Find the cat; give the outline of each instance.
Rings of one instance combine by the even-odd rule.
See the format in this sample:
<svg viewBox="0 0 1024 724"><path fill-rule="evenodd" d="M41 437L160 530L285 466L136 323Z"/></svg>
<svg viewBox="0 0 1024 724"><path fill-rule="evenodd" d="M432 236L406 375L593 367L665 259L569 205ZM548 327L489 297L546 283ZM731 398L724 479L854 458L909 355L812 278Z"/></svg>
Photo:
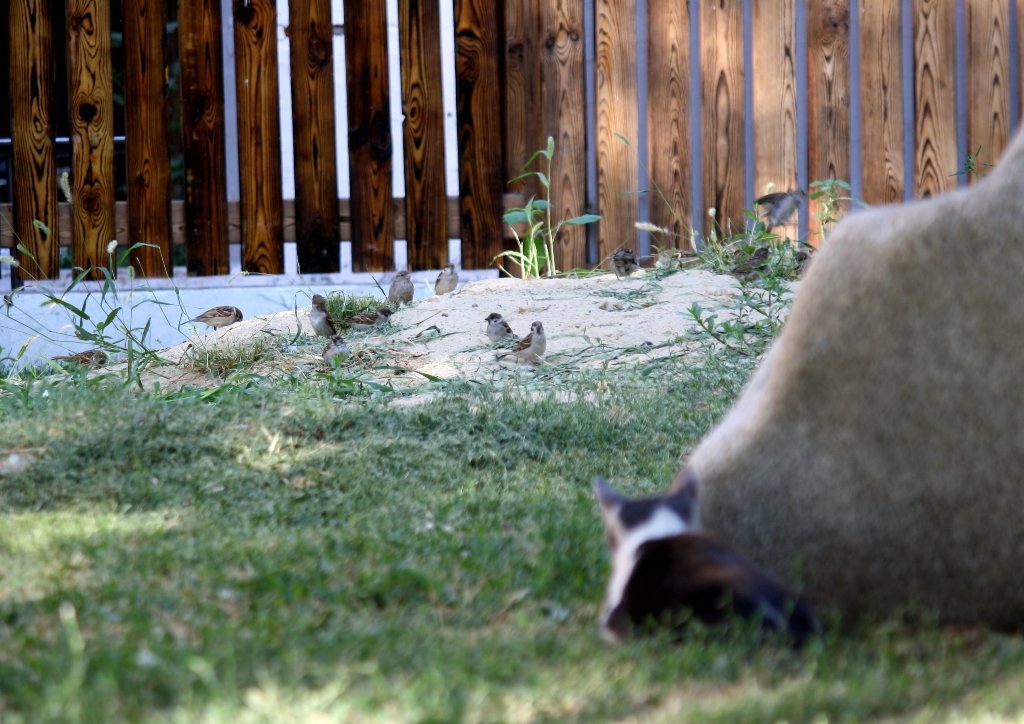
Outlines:
<svg viewBox="0 0 1024 724"><path fill-rule="evenodd" d="M628 499L600 477L593 482L604 522L612 563L612 570L601 621L601 635L613 642L621 641L637 628L653 622L682 629L691 618L710 626L727 622L734 617L757 620L764 631L784 632L798 647L821 628L809 604L743 556L699 531L696 481L689 478L665 495Z"/></svg>

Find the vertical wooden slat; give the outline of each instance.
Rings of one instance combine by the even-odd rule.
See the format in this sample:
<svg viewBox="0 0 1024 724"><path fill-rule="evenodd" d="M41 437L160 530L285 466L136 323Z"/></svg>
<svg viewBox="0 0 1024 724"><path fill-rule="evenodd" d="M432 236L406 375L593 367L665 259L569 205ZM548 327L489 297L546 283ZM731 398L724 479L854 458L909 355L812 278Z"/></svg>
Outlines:
<svg viewBox="0 0 1024 724"><path fill-rule="evenodd" d="M301 272L334 273L340 270L340 253L338 229L337 157L335 126L333 75L333 32L330 0L292 0L289 9L290 46L296 197L296 238L298 267Z"/></svg>
<svg viewBox="0 0 1024 724"><path fill-rule="evenodd" d="M346 62L353 234L352 255L353 268L358 271L379 271L393 268L392 169L393 142L390 130L386 20L384 0L363 0L356 11L346 14Z"/></svg>
<svg viewBox="0 0 1024 724"><path fill-rule="evenodd" d="M179 36L181 73L183 146L185 165L185 182L186 254L188 274L204 276L229 274L223 73L220 4L217 0L181 1L179 8Z"/></svg>
<svg viewBox="0 0 1024 724"><path fill-rule="evenodd" d="M545 30L542 54L543 102L544 140L550 135L555 138L555 152L549 180L553 219L559 220L580 215L586 211L586 136L584 72L584 29L583 4L581 0L543 0L543 26ZM556 265L561 270L588 266L586 226L564 226L556 250Z"/></svg>
<svg viewBox="0 0 1024 724"><path fill-rule="evenodd" d="M968 153L978 154L978 164L994 164L1001 154L1009 139L1010 103L1008 0L986 0L986 2L967 2L968 36L967 63Z"/></svg>
<svg viewBox="0 0 1024 724"><path fill-rule="evenodd" d="M53 52L48 0L25 0L11 3L9 10L10 31L17 42L11 42L10 59L11 116L14 147L13 171L14 201L13 226L18 239L31 253L35 261L18 251L15 255L22 268L12 270L12 281L15 286L31 278L56 278L59 273L59 239L56 172L51 109L53 102L54 80L51 60ZM48 226L48 232L33 225L35 219Z"/></svg>
<svg viewBox="0 0 1024 724"><path fill-rule="evenodd" d="M525 164L536 149L543 148L546 142L543 112L537 112L544 106L543 88L542 53L541 44L545 13L540 4L548 0L523 0L519 2L505 3L505 66L504 70L505 88L505 179L512 179L523 173ZM507 184L506 189L510 192L523 193L527 198L539 194L540 188L535 178L529 177Z"/></svg>
<svg viewBox="0 0 1024 724"><path fill-rule="evenodd" d="M104 278L99 268L108 266L107 244L115 239L113 145L113 98L111 52L110 6L108 0L69 0L67 15L72 147L73 241L73 261L76 266L92 269L92 278Z"/></svg>
<svg viewBox="0 0 1024 724"><path fill-rule="evenodd" d="M273 0L233 0L238 122L239 162L243 238L242 249L242 269L248 272L278 274L283 273L283 216L276 32L276 8Z"/></svg>
<svg viewBox="0 0 1024 724"><path fill-rule="evenodd" d="M754 3L752 53L755 165L754 193L756 198L770 191L781 192L795 189L797 185L797 172L796 47L795 0L779 0L772 3ZM778 234L787 233L792 239L796 234L797 223L795 217L787 228L773 230Z"/></svg>
<svg viewBox="0 0 1024 724"><path fill-rule="evenodd" d="M689 248L692 223L690 165L690 143L691 139L690 108L689 43L690 25L687 2L656 2L648 4L648 163L652 190L649 207L651 223L670 230L673 236L669 238L656 237L652 244Z"/></svg>
<svg viewBox="0 0 1024 724"><path fill-rule="evenodd" d="M125 105L129 224L128 244L147 243L132 252L132 266L143 276L169 276L172 270L170 216L170 161L168 153L164 47L165 0L124 0L125 90L128 101Z"/></svg>
<svg viewBox="0 0 1024 724"><path fill-rule="evenodd" d="M716 223L728 230L727 221L735 232L743 227L744 189L744 133L742 3L738 0L700 0L702 95L703 195L705 208L716 208Z"/></svg>
<svg viewBox="0 0 1024 724"><path fill-rule="evenodd" d="M905 179L903 140L903 83L901 69L901 0L874 0L860 5L861 117L862 199L869 204L886 204L903 200Z"/></svg>
<svg viewBox="0 0 1024 724"><path fill-rule="evenodd" d="M492 266L494 258L502 249L503 176L501 87L499 68L503 38L503 16L500 4L484 0L455 0L457 121L459 146L460 208L462 223L462 258L464 268L484 268Z"/></svg>
<svg viewBox="0 0 1024 724"><path fill-rule="evenodd" d="M403 126L406 192L406 230L409 266L416 269L441 267L448 262L442 83L441 75L440 25L438 0L400 0L399 11L404 122Z"/></svg>
<svg viewBox="0 0 1024 724"><path fill-rule="evenodd" d="M595 70L598 206L603 219L599 222L598 259L610 266L610 256L620 247L635 249L637 235L635 224L638 219L638 165L639 121L636 91L636 13L635 0L597 0L595 12L596 47ZM629 145L617 137L622 135Z"/></svg>
<svg viewBox="0 0 1024 724"><path fill-rule="evenodd" d="M955 92L955 3L948 0L914 0L915 88L915 162L916 192L918 196L933 195L956 186L957 156Z"/></svg>
<svg viewBox="0 0 1024 724"><path fill-rule="evenodd" d="M811 181L833 179L850 181L849 44L849 0L822 0L809 3L807 24L809 89L808 98L808 168ZM809 231L809 241L814 244L821 241L820 224L812 219ZM812 201L809 206L812 215L821 210L820 203Z"/></svg>

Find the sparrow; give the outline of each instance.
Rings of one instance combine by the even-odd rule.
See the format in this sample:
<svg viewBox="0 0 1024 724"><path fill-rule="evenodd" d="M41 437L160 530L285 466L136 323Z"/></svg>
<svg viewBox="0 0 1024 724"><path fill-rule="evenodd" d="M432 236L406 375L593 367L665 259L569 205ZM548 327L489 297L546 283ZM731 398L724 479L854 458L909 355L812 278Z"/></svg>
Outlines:
<svg viewBox="0 0 1024 724"><path fill-rule="evenodd" d="M358 330L364 330L369 329L375 326L388 323L393 314L392 310L385 307L381 307L376 310L369 310L344 320L343 324Z"/></svg>
<svg viewBox="0 0 1024 724"><path fill-rule="evenodd" d="M543 354L546 348L546 338L543 326L540 321L534 321L531 326L531 332L507 353L498 355L499 359L509 355L515 355L517 363L531 364L535 363L539 356Z"/></svg>
<svg viewBox="0 0 1024 724"><path fill-rule="evenodd" d="M90 349L75 354L58 356L53 357L53 361L64 361L73 363L77 365L93 368L105 365L109 359L107 353L98 349Z"/></svg>
<svg viewBox="0 0 1024 724"><path fill-rule="evenodd" d="M619 248L614 254L612 258L612 265L616 276L620 278L627 277L638 268L638 266L635 253L631 249L623 248Z"/></svg>
<svg viewBox="0 0 1024 724"><path fill-rule="evenodd" d="M206 324L212 328L216 329L228 326L243 320L243 314L239 308L231 306L220 306L209 309L196 317L187 321L194 322L200 322Z"/></svg>
<svg viewBox="0 0 1024 724"><path fill-rule="evenodd" d="M453 264L447 264L439 274L434 285L434 293L438 295L449 293L455 289L459 280L458 274Z"/></svg>
<svg viewBox="0 0 1024 724"><path fill-rule="evenodd" d="M776 226L785 225L793 214L802 204L806 198L806 193L802 190L795 191L770 193L755 199L755 204L762 207L764 212L764 220L768 230Z"/></svg>
<svg viewBox="0 0 1024 724"><path fill-rule="evenodd" d="M323 358L326 363L332 366L345 360L350 355L350 350L344 338L340 335L334 335L324 350L323 354Z"/></svg>
<svg viewBox="0 0 1024 724"><path fill-rule="evenodd" d="M483 319L487 325L486 330L486 334L488 338L492 343L496 343L502 340L507 339L517 340L518 338L513 332L509 324L503 318L501 314L496 312L489 315Z"/></svg>
<svg viewBox="0 0 1024 724"><path fill-rule="evenodd" d="M396 305L403 303L409 303L413 300L414 287L408 270L404 270L396 273L396 274L390 285L388 293L388 300Z"/></svg>
<svg viewBox="0 0 1024 724"><path fill-rule="evenodd" d="M327 337L331 337L336 334L337 330L327 311L325 298L318 294L314 294L312 298L312 305L309 316L311 325L317 336Z"/></svg>
<svg viewBox="0 0 1024 724"><path fill-rule="evenodd" d="M737 249L734 254L736 264L730 271L730 273L741 276L752 276L766 269L767 265L766 263L770 255L770 249L767 247L760 247L751 253L747 253L741 249Z"/></svg>

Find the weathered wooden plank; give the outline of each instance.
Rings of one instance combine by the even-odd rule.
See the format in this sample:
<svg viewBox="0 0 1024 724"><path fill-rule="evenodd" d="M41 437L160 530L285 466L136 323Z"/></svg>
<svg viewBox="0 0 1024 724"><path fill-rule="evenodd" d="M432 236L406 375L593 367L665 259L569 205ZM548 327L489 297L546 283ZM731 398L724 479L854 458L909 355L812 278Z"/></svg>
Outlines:
<svg viewBox="0 0 1024 724"><path fill-rule="evenodd" d="M807 21L809 90L808 97L808 167L810 180L840 179L850 181L849 46L849 0L822 0L809 4ZM810 244L822 241L819 224L811 222L809 232ZM812 201L808 206L812 216L821 210L821 203Z"/></svg>
<svg viewBox="0 0 1024 724"><path fill-rule="evenodd" d="M17 44L11 43L9 63L12 131L14 145L13 172L14 202L13 225L16 238L11 238L1 246L14 248L19 241L31 252L32 258L17 251L15 255L22 267L11 271L14 286L32 278L56 278L59 273L57 198L57 185L51 109L53 104L54 79L51 61L53 52L48 0L27 0L11 3L9 9L9 31L20 40ZM45 230L32 224L37 219L49 228ZM0 230L9 231L6 224L0 223Z"/></svg>
<svg viewBox="0 0 1024 724"><path fill-rule="evenodd" d="M499 70L503 39L501 32L501 4L483 0L455 0L457 122L459 146L459 170L462 225L463 268L486 268L494 265L493 259L502 249L502 193L505 183L502 152L501 80Z"/></svg>
<svg viewBox="0 0 1024 724"><path fill-rule="evenodd" d="M1010 132L1009 19L1008 0L986 0L967 3L968 38L967 47L967 68L968 152L978 156L977 161L984 174L984 164L995 164L1009 140Z"/></svg>
<svg viewBox="0 0 1024 724"><path fill-rule="evenodd" d="M107 244L115 238L114 200L115 188L113 161L113 99L111 49L110 4L105 0L68 0L68 44L72 150L73 238L73 258L76 266L91 269L92 278L103 278L99 268L108 266Z"/></svg>
<svg viewBox="0 0 1024 724"><path fill-rule="evenodd" d="M693 223L690 147L691 136L690 115L689 37L690 31L688 3L676 2L657 2L648 5L648 130L649 138L647 154L652 191L649 205L651 222L672 232L670 237L656 236L651 242L664 247L689 248Z"/></svg>
<svg viewBox="0 0 1024 724"><path fill-rule="evenodd" d="M903 137L903 81L901 71L901 0L876 0L860 4L861 118L862 199L869 204L883 204L900 202L904 198L905 176Z"/></svg>
<svg viewBox="0 0 1024 724"><path fill-rule="evenodd" d="M176 246L187 244L189 237L186 220L186 201L171 201L171 220L172 244ZM460 202L459 197L448 197L445 201L446 237L457 239L461 225ZM233 244L241 243L242 238L240 205L237 201L225 205L227 212L227 241ZM338 206L337 226L340 241L352 240L352 206L349 199L339 199ZM69 247L71 243L70 221L71 217L68 203L59 203L57 209L58 226L62 229L56 237L60 247ZM397 238L403 238L406 231L406 204L404 198L395 198L392 204L392 221ZM286 200L284 204L284 232L286 238L294 238L296 230L296 213L294 201ZM117 202L115 206L116 228L119 236L126 236L128 227L127 202ZM503 209L516 208L523 206L525 198L519 193L503 194ZM0 246L11 247L15 242L13 233L8 225L0 223ZM12 204L0 204L0 214L11 215ZM513 238L508 227L504 227L506 240ZM417 269L438 267L413 267Z"/></svg>
<svg viewBox="0 0 1024 724"><path fill-rule="evenodd" d="M220 3L216 0L195 0L179 3L179 33L181 73L183 146L185 167L185 196L187 227L186 254L189 275L223 275L229 272L227 217L223 72Z"/></svg>
<svg viewBox="0 0 1024 724"><path fill-rule="evenodd" d="M620 246L636 250L638 210L638 156L639 120L636 91L636 43L636 0L597 0L595 10L596 51L595 63L598 211L603 217L598 226L598 261L610 267L610 257Z"/></svg>
<svg viewBox="0 0 1024 724"><path fill-rule="evenodd" d="M276 30L276 8L273 0L233 0L233 17L236 70L236 92L238 104L238 127L240 194L243 216L242 268L248 272L278 274L283 272L283 222Z"/></svg>
<svg viewBox="0 0 1024 724"><path fill-rule="evenodd" d="M392 203L392 168L393 142L390 129L386 20L384 0L362 0L358 12L346 13L346 59L351 189L352 204L356 210L352 251L353 268L358 271L381 271L393 268L393 226L390 212Z"/></svg>
<svg viewBox="0 0 1024 724"><path fill-rule="evenodd" d="M754 126L754 190L755 198L767 193L789 191L797 188L797 122L796 35L795 0L780 0L774 3L754 3L752 50L753 104L756 114ZM798 224L795 216L788 226L775 229L774 233L796 237Z"/></svg>
<svg viewBox="0 0 1024 724"><path fill-rule="evenodd" d="M542 147L549 135L555 138L555 151L549 180L553 219L558 220L574 217L586 212L586 149L584 29L583 0L543 0L543 39L541 76L543 80L542 107L544 127L538 148ZM564 226L556 247L556 265L561 270L589 266L586 226Z"/></svg>
<svg viewBox="0 0 1024 724"><path fill-rule="evenodd" d="M298 267L302 272L333 273L341 269L337 230L337 150L335 137L333 39L330 0L290 0L289 21L296 199L298 226L296 237Z"/></svg>
<svg viewBox="0 0 1024 724"><path fill-rule="evenodd" d="M505 168L503 175L507 181L523 173L526 162L537 149L544 147L546 140L543 107L544 109L542 58L542 37L545 13L540 4L549 0L523 0L519 2L504 4L505 34L505 65L504 69L505 109ZM535 177L529 177L506 184L505 188L510 191L523 192L527 197L539 195L541 189Z"/></svg>
<svg viewBox="0 0 1024 724"><path fill-rule="evenodd" d="M728 232L730 222L734 231L744 226L744 140L742 3L738 0L700 0L702 96L703 196L705 207L716 210L715 222Z"/></svg>
<svg viewBox="0 0 1024 724"><path fill-rule="evenodd" d="M166 0L124 0L125 93L130 102L125 105L129 221L128 238L120 237L129 244L144 243L148 245L132 251L132 266L142 276L166 276L171 269L170 198L170 162L167 140L167 108L165 86L164 36Z"/></svg>
<svg viewBox="0 0 1024 724"><path fill-rule="evenodd" d="M914 0L915 109L915 191L918 196L933 195L956 186L955 173L958 167L956 134L955 79L955 4L946 0Z"/></svg>
<svg viewBox="0 0 1024 724"><path fill-rule="evenodd" d="M409 265L413 268L437 268L448 263L447 229L445 215L446 185L444 162L444 115L441 73L440 22L438 0L399 0L404 123L403 127L406 194L406 234Z"/></svg>

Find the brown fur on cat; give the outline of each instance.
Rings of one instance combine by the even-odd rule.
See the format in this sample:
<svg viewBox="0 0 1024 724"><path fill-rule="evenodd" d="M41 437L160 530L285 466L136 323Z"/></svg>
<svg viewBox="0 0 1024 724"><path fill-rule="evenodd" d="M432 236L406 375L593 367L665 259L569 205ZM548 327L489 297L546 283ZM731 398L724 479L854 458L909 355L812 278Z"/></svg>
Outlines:
<svg viewBox="0 0 1024 724"><path fill-rule="evenodd" d="M805 592L821 605L835 604L848 615L887 614L911 605L936 611L942 620L1016 628L1024 625L1024 180L1024 135L1018 134L993 173L973 186L923 201L849 214L826 242L800 287L783 332L731 411L700 443L686 466L699 482L703 526L722 540L748 552L757 563L801 583Z"/></svg>

